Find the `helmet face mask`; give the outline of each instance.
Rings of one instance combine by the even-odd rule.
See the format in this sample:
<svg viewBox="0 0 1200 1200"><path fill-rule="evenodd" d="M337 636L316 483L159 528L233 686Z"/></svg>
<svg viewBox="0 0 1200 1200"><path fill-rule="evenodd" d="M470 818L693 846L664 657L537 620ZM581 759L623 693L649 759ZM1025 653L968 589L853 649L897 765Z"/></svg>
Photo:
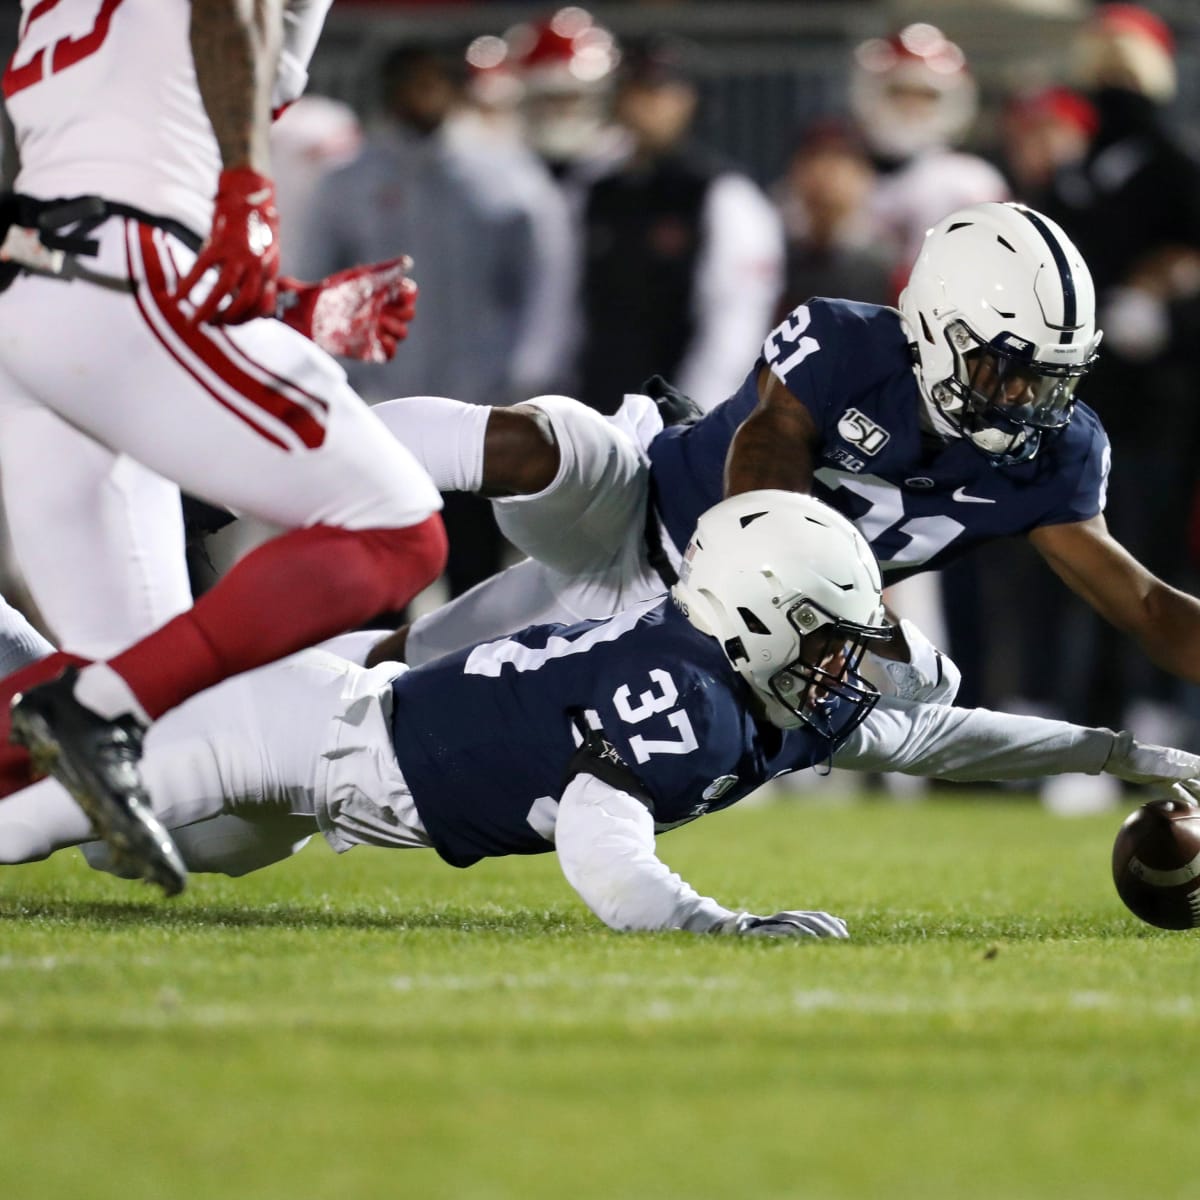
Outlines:
<svg viewBox="0 0 1200 1200"><path fill-rule="evenodd" d="M916 374L924 400L953 433L966 438L999 467L1031 460L1045 438L1069 424L1074 408L1076 387L1095 362L1102 335L1095 327L1095 294L1090 274L1078 251L1056 224L1020 204L986 203L956 211L930 230L899 303L914 345Z"/></svg>
<svg viewBox="0 0 1200 1200"><path fill-rule="evenodd" d="M887 634L876 626L863 626L839 619L811 600L801 599L789 608L786 618L797 632L800 644L796 658L769 678L768 685L779 706L797 719L797 724L807 725L827 737L833 737L837 726L846 733L866 718L878 699L878 691L858 675L857 670L868 641ZM856 713L850 723L836 722L838 700L845 701Z"/></svg>
<svg viewBox="0 0 1200 1200"><path fill-rule="evenodd" d="M730 663L750 687L762 716L779 729L809 727L828 739L844 736L868 715L879 694L857 671L867 641L891 635L883 619L878 567L862 536L844 517L808 495L772 490L745 493L722 502L702 515L685 554L673 598L692 624L717 639Z"/></svg>
<svg viewBox="0 0 1200 1200"><path fill-rule="evenodd" d="M1003 464L1030 460L1037 453L1043 433L1064 429L1073 415L1076 387L1099 357L1095 351L1084 362L1059 364L1034 361L1028 353L1010 346L1014 339L1006 335L985 344L963 321L948 324L945 332L955 359L955 374L934 387L933 398L943 416L977 447Z"/></svg>

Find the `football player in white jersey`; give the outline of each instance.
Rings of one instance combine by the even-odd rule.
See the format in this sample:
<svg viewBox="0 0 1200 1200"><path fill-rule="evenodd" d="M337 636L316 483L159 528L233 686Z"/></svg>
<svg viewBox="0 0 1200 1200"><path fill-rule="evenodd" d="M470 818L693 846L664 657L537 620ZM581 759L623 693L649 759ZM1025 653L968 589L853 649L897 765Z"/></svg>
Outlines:
<svg viewBox="0 0 1200 1200"><path fill-rule="evenodd" d="M0 684L0 709L17 692L12 732L39 762L66 781L101 835L130 869L175 892L184 885L183 865L147 805L136 768L143 727L189 695L230 675L273 660L405 603L439 573L446 553L438 492L410 454L387 435L318 343L374 356L394 348L396 331L384 309L404 288L400 267L288 291L279 301L277 219L266 144L272 109L298 96L330 0L23 0L19 42L2 80L20 165L13 192L4 198L0 256L7 286L0 298L0 469L16 557L38 605L64 649ZM193 608L184 565L177 488L292 530L248 556ZM9 779L27 769L26 749L8 748L0 766ZM381 303L360 305L364 291Z"/></svg>

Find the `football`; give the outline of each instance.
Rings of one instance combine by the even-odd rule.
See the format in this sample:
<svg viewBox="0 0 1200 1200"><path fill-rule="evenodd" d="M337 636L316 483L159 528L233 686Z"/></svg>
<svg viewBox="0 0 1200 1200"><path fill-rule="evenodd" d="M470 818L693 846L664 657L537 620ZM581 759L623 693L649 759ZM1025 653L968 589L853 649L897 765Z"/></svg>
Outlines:
<svg viewBox="0 0 1200 1200"><path fill-rule="evenodd" d="M1200 924L1200 806L1181 800L1163 798L1144 804L1124 821L1115 839L1112 860L1113 879L1119 896L1133 913L1147 923L1166 929L1190 929Z"/></svg>

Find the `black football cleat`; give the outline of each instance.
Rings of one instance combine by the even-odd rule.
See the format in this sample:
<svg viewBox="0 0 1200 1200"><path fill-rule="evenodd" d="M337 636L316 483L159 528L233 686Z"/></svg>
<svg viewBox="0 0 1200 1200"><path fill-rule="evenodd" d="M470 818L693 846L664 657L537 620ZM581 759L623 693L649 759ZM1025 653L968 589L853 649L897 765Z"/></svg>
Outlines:
<svg viewBox="0 0 1200 1200"><path fill-rule="evenodd" d="M187 870L172 839L153 812L137 765L142 753L143 726L131 715L108 721L79 702L73 692L79 669L70 666L58 677L14 697L11 712L11 741L28 749L36 772L53 775L69 792L90 819L97 835L111 848L115 866L121 873L157 884L167 896L177 895L186 886Z"/></svg>

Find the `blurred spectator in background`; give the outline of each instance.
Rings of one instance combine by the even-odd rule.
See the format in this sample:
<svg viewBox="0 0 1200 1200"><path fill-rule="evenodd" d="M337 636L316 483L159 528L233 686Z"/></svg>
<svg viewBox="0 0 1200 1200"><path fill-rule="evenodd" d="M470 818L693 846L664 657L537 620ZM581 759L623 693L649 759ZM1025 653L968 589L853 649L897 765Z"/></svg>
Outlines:
<svg viewBox="0 0 1200 1200"><path fill-rule="evenodd" d="M525 152L541 177L542 185L552 194L538 212L536 232L554 258L554 273L535 323L538 345L553 347L562 370L555 387L540 388L576 394L579 386L579 354L584 336L580 296L584 245L582 212L588 187L622 152L623 136L611 120L611 94L620 51L612 34L580 7L569 5L542 19L523 23L508 30L501 43L506 47L505 63L517 85L516 119Z"/></svg>
<svg viewBox="0 0 1200 1200"><path fill-rule="evenodd" d="M353 108L345 102L317 95L305 95L292 103L272 125L270 133L270 150L279 214L282 273L294 275L311 222L309 211L317 185L326 173L350 162L360 150L363 136L360 122Z"/></svg>
<svg viewBox="0 0 1200 1200"><path fill-rule="evenodd" d="M438 46L409 43L387 53L380 67L382 113L367 133L360 154L348 165L327 174L317 185L310 208L308 230L297 250L297 275L316 279L353 264L380 260L408 251L416 259L412 274L420 289L418 316L400 353L388 364L345 364L353 384L368 401L415 394L445 395L485 405L511 401L517 393L513 376L539 276L529 210L496 151L447 137L445 123L460 98L461 65ZM452 497L444 513L451 545L447 577L453 595L492 573L500 564L502 543L486 502Z"/></svg>
<svg viewBox="0 0 1200 1200"><path fill-rule="evenodd" d="M1007 99L999 116L1003 159L1015 198L1040 209L1058 172L1082 161L1097 130L1098 118L1094 105L1080 93L1059 84L1016 92Z"/></svg>
<svg viewBox="0 0 1200 1200"><path fill-rule="evenodd" d="M492 174L491 186L504 186L528 219L530 245L529 282L508 373L508 389L513 401L537 394L564 391L570 385L576 330L573 314L577 284L579 249L575 223L567 194L527 142L521 106L527 88L508 39L485 34L472 40L465 53L466 83L461 102L449 113L443 129L451 144L464 147L471 158L483 158Z"/></svg>
<svg viewBox="0 0 1200 1200"><path fill-rule="evenodd" d="M620 52L614 37L582 8L571 6L560 9L546 19L514 27L505 36L516 76L521 85L520 114L526 141L556 178L568 186L587 183L596 173L621 153L622 137L610 118L611 93Z"/></svg>
<svg viewBox="0 0 1200 1200"><path fill-rule="evenodd" d="M1089 382L1086 399L1102 418L1115 447L1108 516L1113 534L1161 578L1187 588L1186 522L1195 485L1200 405L1200 161L1166 119L1176 86L1173 36L1162 20L1147 10L1127 3L1098 6L1075 40L1074 62L1077 81L1096 108L1098 127L1084 159L1057 172L1044 204L1090 262L1100 303L1099 324L1105 331L1101 366ZM1100 628L1084 606L1071 603L1060 619L1065 645L1073 648L1054 700L1071 703L1072 715L1084 720L1089 713L1120 713L1139 734L1174 734L1176 683L1141 656L1101 640Z"/></svg>
<svg viewBox="0 0 1200 1200"><path fill-rule="evenodd" d="M772 323L781 283L784 248L780 218L754 182L688 140L698 100L687 45L657 38L625 49L612 110L625 139L620 157L588 187L583 206L584 261L581 288L583 335L577 395L599 411L614 411L624 393L637 391L648 376L660 372L707 410L737 389Z"/></svg>
<svg viewBox="0 0 1200 1200"><path fill-rule="evenodd" d="M477 146L482 145L521 151L524 146L519 109L523 86L515 70L507 40L496 35L481 35L470 42L465 52L466 80L460 104L448 116L445 124L448 136Z"/></svg>
<svg viewBox="0 0 1200 1200"><path fill-rule="evenodd" d="M868 204L877 176L860 136L845 121L824 117L804 128L789 158L785 173L771 192L783 220L787 247L784 290L776 312L778 319L813 296L837 297L877 304L891 303L897 252L877 239Z"/></svg>
<svg viewBox="0 0 1200 1200"><path fill-rule="evenodd" d="M951 211L969 204L1008 199L1008 189L1001 172L981 157L955 149L971 129L977 110L977 89L962 50L933 25L916 22L887 38L872 38L860 44L854 53L850 90L851 108L880 173L870 205L879 232L893 241L902 262L894 293L898 294L908 270L919 253L926 230Z"/></svg>

